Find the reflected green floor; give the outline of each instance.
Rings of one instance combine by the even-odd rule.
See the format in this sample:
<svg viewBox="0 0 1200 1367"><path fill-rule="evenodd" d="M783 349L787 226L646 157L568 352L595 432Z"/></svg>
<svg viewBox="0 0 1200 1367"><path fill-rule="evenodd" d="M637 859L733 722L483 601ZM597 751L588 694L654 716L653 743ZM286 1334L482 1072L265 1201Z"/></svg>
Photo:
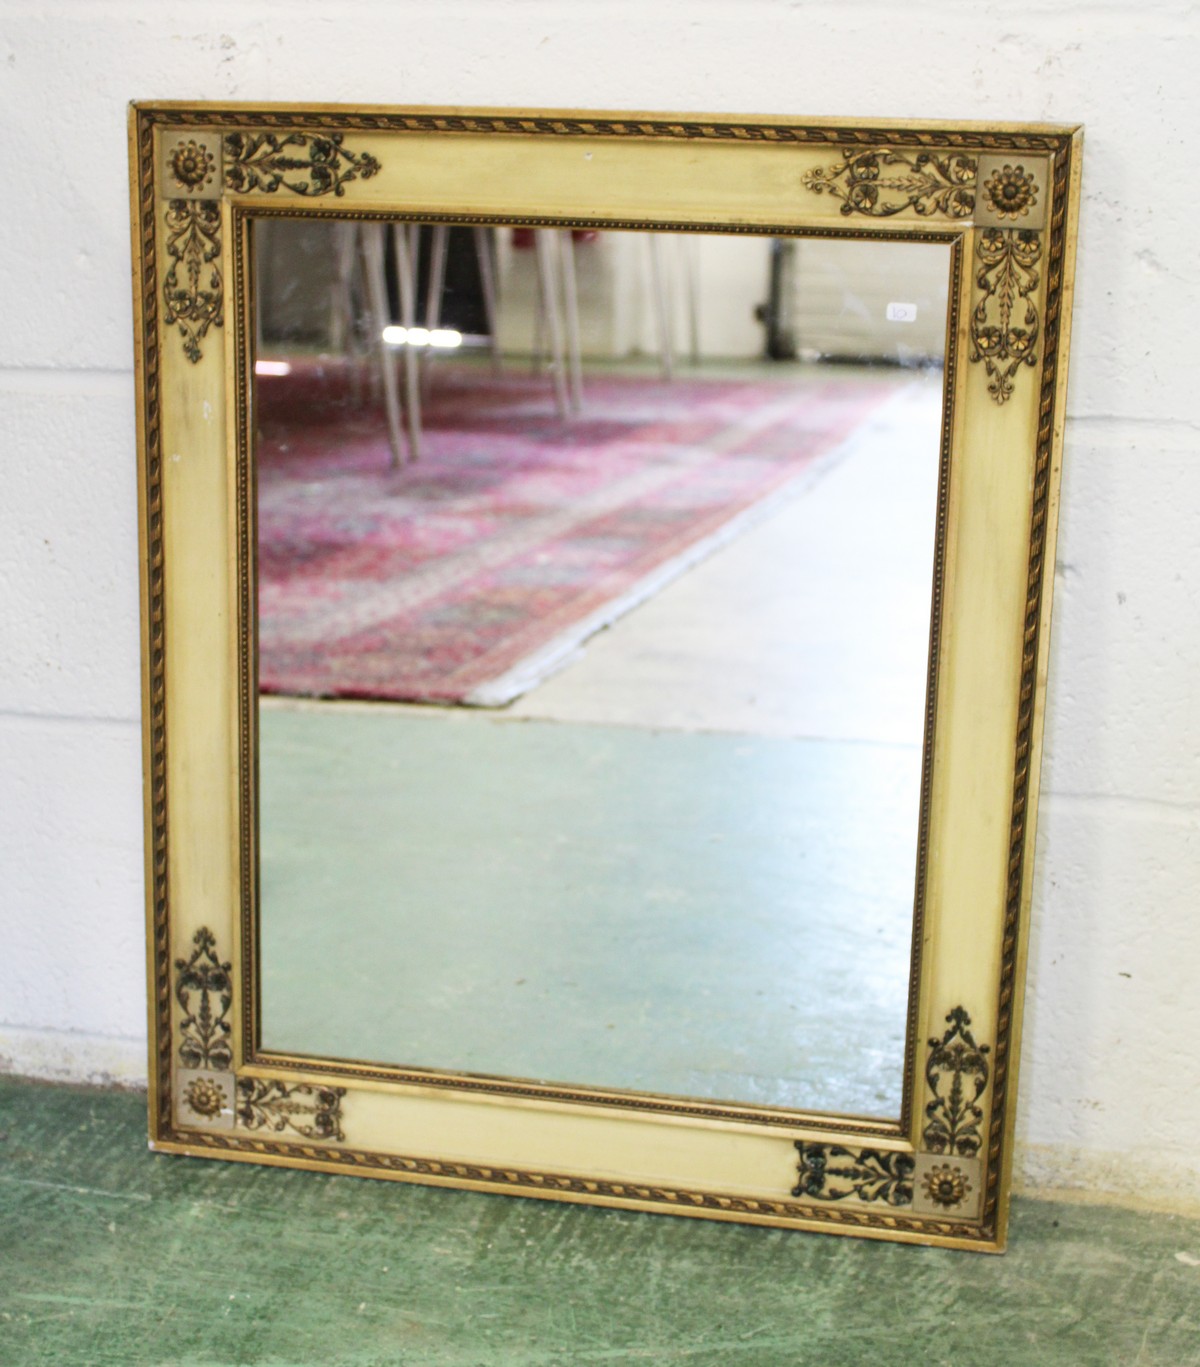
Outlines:
<svg viewBox="0 0 1200 1367"><path fill-rule="evenodd" d="M473 1367L635 1363L749 1367L1196 1367L1200 1355L1200 1221L1018 1200L1004 1258L926 1249L147 1154L144 1097L0 1080L0 1362L6 1367L243 1367Z"/></svg>
<svg viewBox="0 0 1200 1367"><path fill-rule="evenodd" d="M262 708L260 725L263 1037L267 1049L739 1101L886 1116L899 1115L907 1001L920 751L910 747L498 718L484 711L329 705Z"/></svg>

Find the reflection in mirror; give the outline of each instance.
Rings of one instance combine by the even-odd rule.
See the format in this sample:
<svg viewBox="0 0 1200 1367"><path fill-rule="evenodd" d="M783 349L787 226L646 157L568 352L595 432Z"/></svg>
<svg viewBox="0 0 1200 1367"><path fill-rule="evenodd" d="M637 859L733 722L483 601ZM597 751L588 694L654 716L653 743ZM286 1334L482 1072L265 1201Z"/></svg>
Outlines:
<svg viewBox="0 0 1200 1367"><path fill-rule="evenodd" d="M938 474L949 247L931 244L269 219L255 225L259 646L261 1041L267 1051L893 1118L899 1115L908 1000Z"/></svg>

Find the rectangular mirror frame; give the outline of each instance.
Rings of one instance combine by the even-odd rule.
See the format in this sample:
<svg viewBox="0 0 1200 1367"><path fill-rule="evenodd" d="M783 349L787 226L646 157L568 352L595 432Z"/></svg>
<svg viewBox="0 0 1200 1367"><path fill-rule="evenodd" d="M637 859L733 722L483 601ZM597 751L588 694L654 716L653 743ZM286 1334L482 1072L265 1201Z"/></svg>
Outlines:
<svg viewBox="0 0 1200 1367"><path fill-rule="evenodd" d="M1005 1246L1060 470L1082 131L1075 127L1014 124L902 124L696 115L149 103L131 107L130 134L141 539L151 1147L162 1151L987 1251ZM252 373L250 244L255 216L270 213L931 241L952 246L938 541L904 1105L898 1122L267 1054L258 1040L253 492L249 413Z"/></svg>

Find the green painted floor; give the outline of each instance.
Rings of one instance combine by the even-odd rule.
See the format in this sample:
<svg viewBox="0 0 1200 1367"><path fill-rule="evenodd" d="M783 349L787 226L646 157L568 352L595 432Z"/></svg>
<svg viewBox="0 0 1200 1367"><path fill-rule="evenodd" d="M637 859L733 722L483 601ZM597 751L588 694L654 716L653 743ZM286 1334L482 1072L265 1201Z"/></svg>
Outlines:
<svg viewBox="0 0 1200 1367"><path fill-rule="evenodd" d="M647 1363L904 1367L1054 1366L1188 1367L1200 1363L1200 1224L1172 1217L1029 1201L1016 1203L1009 1254L998 1258L285 1171L148 1154L144 1138L144 1097L0 1080L0 1363L108 1367L320 1364L324 1367L481 1367L485 1364Z"/></svg>
<svg viewBox="0 0 1200 1367"><path fill-rule="evenodd" d="M878 1116L899 1115L912 933L913 871L921 756L919 748L498 718L480 710L325 705L260 709L263 1041L272 1050Z"/></svg>

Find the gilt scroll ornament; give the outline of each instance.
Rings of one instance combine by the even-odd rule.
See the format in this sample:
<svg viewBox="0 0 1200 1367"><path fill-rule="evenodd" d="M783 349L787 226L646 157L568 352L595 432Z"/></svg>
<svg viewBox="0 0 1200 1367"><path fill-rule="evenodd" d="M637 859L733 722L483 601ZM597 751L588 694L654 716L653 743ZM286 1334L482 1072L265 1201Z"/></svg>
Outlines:
<svg viewBox="0 0 1200 1367"><path fill-rule="evenodd" d="M999 405L1011 398L1020 368L1035 366L1041 330L1036 298L1043 241L1038 230L1044 226L1046 166L1042 159L1032 158L1027 162L997 156L905 151L883 146L864 150L844 149L841 162L807 172L801 179L808 190L840 199L843 216L889 217L909 210L923 217L974 218L977 227L974 284L976 299L970 322L970 360L985 366L989 396Z"/></svg>
<svg viewBox="0 0 1200 1367"><path fill-rule="evenodd" d="M380 171L380 163L370 154L353 152L343 146L343 135L315 136L298 131L281 135L234 133L225 137L225 185L231 192L240 194L252 191L274 193L282 188L302 196L315 197L330 194L341 197L346 184L356 179L368 179Z"/></svg>
<svg viewBox="0 0 1200 1367"><path fill-rule="evenodd" d="M233 1129L233 1054L229 1016L233 998L232 964L221 958L213 932L204 926L193 935L191 956L175 960L175 997L181 1011L178 1029L178 1065L174 1071L173 1091L178 1118L185 1126L203 1129Z"/></svg>
<svg viewBox="0 0 1200 1367"><path fill-rule="evenodd" d="M946 1015L947 1028L941 1037L930 1038L925 1073L930 1095L925 1110L926 1122L923 1132L923 1147L930 1153L975 1158L979 1153L982 1142L980 1129L985 1115L980 1102L990 1080L989 1046L977 1044L971 1030L971 1018L962 1006L957 1006Z"/></svg>
<svg viewBox="0 0 1200 1367"><path fill-rule="evenodd" d="M852 1150L838 1145L797 1141L795 1145L799 1155L799 1180L792 1190L792 1196L827 1202L836 1202L851 1197L867 1202L879 1201L891 1206L909 1206L913 1199L913 1176L915 1161L911 1154L873 1149Z"/></svg>
<svg viewBox="0 0 1200 1367"><path fill-rule="evenodd" d="M165 252L170 264L163 284L164 324L179 327L186 357L195 364L203 357L201 344L209 330L223 325L223 282L219 263L221 254L221 193L276 193L281 190L310 198L327 195L342 196L349 181L372 178L381 168L375 156L346 149L342 134L318 135L300 132L250 134L237 132L221 137L211 133L197 133L165 146L162 153L163 183L167 191Z"/></svg>
<svg viewBox="0 0 1200 1367"><path fill-rule="evenodd" d="M845 216L860 214L875 217L889 217L910 208L923 217L939 215L955 219L970 217L975 205L976 160L963 154L940 155L930 152L901 151L888 146L861 151L844 149L840 163L810 171L803 176L804 187L818 194L829 194L842 201L840 211Z"/></svg>
<svg viewBox="0 0 1200 1367"><path fill-rule="evenodd" d="M184 1068L195 1070L227 1071L232 1068L231 1026L228 1019L233 993L231 963L222 961L216 950L215 935L205 927L196 931L193 940L194 948L190 958L177 958L175 996L183 1011L180 1023L179 1061Z"/></svg>
<svg viewBox="0 0 1200 1367"><path fill-rule="evenodd" d="M826 1203L850 1200L912 1209L914 1214L936 1217L974 1218L981 1200L984 1174L981 1160L983 1109L980 1103L990 1079L989 1046L977 1044L971 1030L971 1018L962 1006L948 1012L944 1034L930 1040L925 1074L931 1096L926 1105L921 1151L916 1153L868 1148L856 1149L820 1142L796 1141L799 1179L792 1190L793 1197Z"/></svg>
<svg viewBox="0 0 1200 1367"><path fill-rule="evenodd" d="M1017 159L987 153L978 157L974 286L975 301L970 318L970 361L983 363L988 380L988 392L994 403L1003 404L1012 396L1020 369L1036 365L1042 327L1037 302L1043 246L1041 231L1045 224L1048 165L1042 158Z"/></svg>
<svg viewBox="0 0 1200 1367"><path fill-rule="evenodd" d="M983 361L988 377L988 393L997 404L1004 404L1014 391L1014 380L1022 366L1035 366L1041 327L1035 297L1040 280L1038 265L1042 255L1042 236L1029 229L980 228L977 233L975 283L978 299L970 318L971 361Z"/></svg>
<svg viewBox="0 0 1200 1367"><path fill-rule="evenodd" d="M341 1105L346 1089L339 1087L323 1087L306 1084L289 1085L281 1082L252 1078L239 1078L237 1085L237 1101L236 1114L238 1127L250 1130L267 1129L277 1132L291 1131L305 1138L341 1142L345 1137L341 1127Z"/></svg>
<svg viewBox="0 0 1200 1367"><path fill-rule="evenodd" d="M178 325L186 355L193 364L201 359L201 343L211 327L220 327L223 321L222 276L217 262L220 256L220 206L212 200L169 200L166 210L166 253L171 262L163 284L165 325Z"/></svg>
<svg viewBox="0 0 1200 1367"><path fill-rule="evenodd" d="M204 926L194 933L192 955L176 960L175 997L183 1012L179 1024L178 1068L175 1075L176 1104L184 1123L204 1129L269 1129L280 1133L288 1131L308 1139L343 1141L341 1106L346 1089L234 1076L230 1015L233 997L233 965L220 957L214 932Z"/></svg>

